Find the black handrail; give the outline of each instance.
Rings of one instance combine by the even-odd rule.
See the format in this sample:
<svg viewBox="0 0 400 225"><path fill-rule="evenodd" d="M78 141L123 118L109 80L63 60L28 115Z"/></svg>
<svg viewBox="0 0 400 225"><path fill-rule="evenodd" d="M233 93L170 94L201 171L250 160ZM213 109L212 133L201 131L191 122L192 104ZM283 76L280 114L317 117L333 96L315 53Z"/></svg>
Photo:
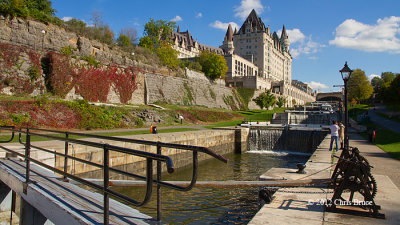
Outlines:
<svg viewBox="0 0 400 225"><path fill-rule="evenodd" d="M180 191L189 191L195 185L197 178L198 161L197 156L199 151L210 155L217 159L226 163L227 159L208 148L195 146L166 143L105 136L81 133L56 131L44 129L32 128L20 128L17 130L12 126L0 126L0 130L7 130L12 132L12 137L6 142L11 142L14 137L14 132L19 132L19 142L25 146L25 154L19 153L6 147L0 146L0 148L26 159L26 180L24 184L24 192L26 192L29 182L30 166L30 162L33 162L59 174L63 175L64 179L70 178L98 190L103 192L104 198L104 224L108 224L109 214L109 194L132 205L141 206L145 204L149 201L151 196L153 183L157 183L157 198L161 199L159 186L171 188ZM161 154L162 147L172 148L184 150L189 150L193 152L193 170L192 179L189 185L185 187L169 183L161 180L161 162L165 162L169 173L174 172L174 167L171 158ZM146 193L143 201L138 201L116 192L109 189L109 171L114 172L146 181ZM109 151L119 152L146 158L146 176L135 174L109 167ZM104 181L103 186L99 185L76 176L67 172L68 159L74 160L103 169ZM103 157L103 165L68 155L68 143L73 143L103 149L104 153ZM157 146L157 154L107 144L103 144L91 141L75 139L71 138L71 135L109 140L126 142L146 145ZM58 156L64 157L64 166L63 170L48 165L30 157L30 150L32 147L42 151L48 152ZM65 142L65 149L64 153L54 151L37 146L31 144L31 136L37 136ZM153 179L153 160L157 161L157 179ZM161 211L157 210L157 219L160 220L161 216ZM55 133L65 135L65 137L61 137L50 135ZM25 142L22 141L22 134L26 134ZM42 133L32 132L32 130L41 132ZM160 205L162 201L157 201ZM161 205L156 208L161 209Z"/></svg>

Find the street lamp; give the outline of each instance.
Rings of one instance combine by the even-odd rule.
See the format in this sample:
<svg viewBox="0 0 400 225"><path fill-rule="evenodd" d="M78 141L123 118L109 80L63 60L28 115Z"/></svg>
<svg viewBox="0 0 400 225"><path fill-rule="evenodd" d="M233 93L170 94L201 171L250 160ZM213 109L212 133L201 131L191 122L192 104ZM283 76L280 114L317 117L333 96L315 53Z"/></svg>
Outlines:
<svg viewBox="0 0 400 225"><path fill-rule="evenodd" d="M353 71L348 66L346 60L344 67L339 71L341 74L342 78L344 82L345 96L344 102L345 112L345 125L344 136L345 134L344 146L347 151L349 150L349 146L348 129L349 124L348 111L348 93L347 84L350 79L351 74Z"/></svg>

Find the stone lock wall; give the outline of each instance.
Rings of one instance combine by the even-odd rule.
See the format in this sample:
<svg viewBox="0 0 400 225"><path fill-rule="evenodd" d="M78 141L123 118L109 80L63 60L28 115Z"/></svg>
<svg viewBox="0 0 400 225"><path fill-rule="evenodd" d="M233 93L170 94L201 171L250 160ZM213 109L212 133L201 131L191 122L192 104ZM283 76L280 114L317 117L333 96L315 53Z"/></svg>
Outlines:
<svg viewBox="0 0 400 225"><path fill-rule="evenodd" d="M141 140L172 143L197 146L207 147L213 150L219 154L224 155L233 152L235 147L235 132L231 130L211 130L207 131L178 132L178 133L139 135L128 137ZM146 166L146 162L144 158L111 151L110 154L110 167L119 168L134 173L138 173L144 175ZM99 164L103 163L103 149L73 144L69 148L69 154L73 156L94 162ZM162 154L170 156L176 168L192 165L192 151L180 150L166 148L162 148ZM80 176L93 178L102 176L98 168L70 160L68 164L68 173L80 174ZM147 152L156 153L156 147L124 142L104 141L108 144ZM56 157L55 164L57 168L62 169L64 164L64 157ZM198 157L199 161L213 158L205 153L198 153ZM60 144L59 146L54 148L57 152L64 152L64 146ZM123 177L113 174L111 179L120 179ZM163 172L167 170L164 162L162 165ZM95 139L84 139L90 141L100 141ZM155 161L152 166L156 166Z"/></svg>

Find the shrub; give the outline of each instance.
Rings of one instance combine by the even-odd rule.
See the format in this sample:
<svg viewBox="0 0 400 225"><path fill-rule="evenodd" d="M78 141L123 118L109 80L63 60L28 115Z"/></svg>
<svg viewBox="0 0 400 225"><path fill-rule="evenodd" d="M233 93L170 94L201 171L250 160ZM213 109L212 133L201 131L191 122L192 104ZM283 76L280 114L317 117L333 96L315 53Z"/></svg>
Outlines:
<svg viewBox="0 0 400 225"><path fill-rule="evenodd" d="M64 55L58 53L52 52L49 55L49 64L48 73L45 78L46 85L50 92L63 98L74 86L76 82L77 74L72 66L68 57Z"/></svg>
<svg viewBox="0 0 400 225"><path fill-rule="evenodd" d="M77 49L70 46L65 46L60 49L59 53L68 57L70 57L73 53L73 52L77 50Z"/></svg>
<svg viewBox="0 0 400 225"><path fill-rule="evenodd" d="M90 55L91 56L82 56L81 59L86 61L89 63L87 64L94 67L98 67L100 64L101 63L97 61L95 57Z"/></svg>
<svg viewBox="0 0 400 225"><path fill-rule="evenodd" d="M30 66L28 69L28 75L31 81L36 81L39 77L40 79L40 74L39 69L35 64L34 66Z"/></svg>

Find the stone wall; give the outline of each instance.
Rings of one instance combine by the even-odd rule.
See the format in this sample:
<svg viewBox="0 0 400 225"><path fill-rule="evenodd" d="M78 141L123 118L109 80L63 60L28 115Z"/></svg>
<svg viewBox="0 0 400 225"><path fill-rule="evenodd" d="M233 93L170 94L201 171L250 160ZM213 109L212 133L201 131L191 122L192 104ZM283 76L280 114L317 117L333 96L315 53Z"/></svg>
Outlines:
<svg viewBox="0 0 400 225"><path fill-rule="evenodd" d="M222 131L208 130L206 131L199 131L159 134L138 135L129 137L124 136L123 138L132 138L141 140L189 145L207 147L221 155L225 155L234 151L234 146L235 135L234 131L230 130ZM144 174L146 166L144 158L138 157L116 152L110 152L110 167L119 168L134 173ZM103 159L103 150L101 149L73 144L69 149L70 154L93 162L101 164ZM166 148L162 148L162 154L170 156L174 164L174 168L180 168L192 164L192 151L180 150ZM94 176L98 176L98 168L76 162L68 164L68 172L76 174L81 174L81 176L94 178ZM124 142L106 141L108 144L147 152L156 153L156 147ZM55 163L56 167L62 168L64 161L63 157L57 157ZM205 153L198 153L199 161L213 158ZM61 145L54 150L63 152L65 148ZM120 179L121 177L114 175L111 179ZM165 172L166 170L165 162L162 167ZM95 141L95 139L86 139L84 140Z"/></svg>
<svg viewBox="0 0 400 225"><path fill-rule="evenodd" d="M198 105L213 108L240 109L239 104L238 97L234 94L233 89L224 86L218 83L211 83L210 81L201 79L189 79L172 77L158 74L147 73L145 77L146 95L147 104L156 103L160 102L165 103L183 105Z"/></svg>
<svg viewBox="0 0 400 225"><path fill-rule="evenodd" d="M225 83L219 80L212 84L202 73L186 70L186 74L177 75L165 68L158 68L143 64L141 62L133 61L130 56L125 53L109 47L95 40L90 40L52 24L45 24L38 22L16 18L6 17L0 14L0 43L16 46L22 46L30 51L35 52L41 60L50 51L59 52L63 47L70 46L78 49L72 54L77 56L85 56L92 55L104 65L116 64L120 66L137 66L143 68L144 72L138 74L137 79L138 88L133 94L132 99L127 103L134 104L144 104L162 102L173 104L188 105L198 105L215 108L239 109L239 99L230 88L225 87ZM26 81L29 78L27 69L30 63L28 58L24 56L15 64L22 64L22 69L17 71ZM112 87L106 101L112 103L119 103L119 99ZM44 88L44 79L42 78L37 82L41 82L40 88L36 88L32 95L37 95L45 92ZM69 100L82 98L79 94L75 93L74 87L66 97ZM8 94L15 94L12 89L8 88L0 87L2 92ZM186 75L189 79L182 78ZM79 61L79 57L77 60L73 59L72 61ZM2 62L0 57L0 67ZM43 76L43 71L40 71ZM152 71L151 73L145 71Z"/></svg>

